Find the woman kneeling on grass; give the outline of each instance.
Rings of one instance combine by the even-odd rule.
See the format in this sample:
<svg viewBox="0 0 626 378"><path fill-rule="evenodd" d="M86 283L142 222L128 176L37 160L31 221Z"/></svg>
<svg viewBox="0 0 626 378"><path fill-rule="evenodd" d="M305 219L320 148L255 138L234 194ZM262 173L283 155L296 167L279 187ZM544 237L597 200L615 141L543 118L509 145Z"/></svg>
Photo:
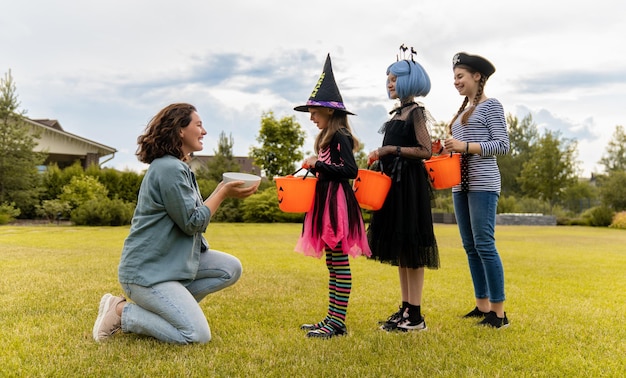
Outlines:
<svg viewBox="0 0 626 378"><path fill-rule="evenodd" d="M137 155L139 160L150 165L142 181L129 235L125 240L119 267L119 280L125 293L134 303L127 302L125 298L106 294L102 297L93 330L93 337L98 343L119 331L151 336L162 341L181 344L209 342L211 338L210 327L198 303L207 295L233 285L240 277L242 270L241 262L234 256L210 249L203 236L212 215L226 198L245 198L254 193L259 185L240 189L241 181L220 183L211 195L203 201L194 175L185 161L192 152L203 150L202 138L207 134L194 105L180 103L166 106L150 121L143 135L139 136Z"/></svg>

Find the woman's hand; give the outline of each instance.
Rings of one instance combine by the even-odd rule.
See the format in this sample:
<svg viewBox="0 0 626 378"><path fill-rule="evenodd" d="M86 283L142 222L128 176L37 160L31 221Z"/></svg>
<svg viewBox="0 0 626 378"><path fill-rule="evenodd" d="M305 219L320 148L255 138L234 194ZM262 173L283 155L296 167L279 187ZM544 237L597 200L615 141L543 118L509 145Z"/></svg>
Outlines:
<svg viewBox="0 0 626 378"><path fill-rule="evenodd" d="M245 183L242 181L234 181L226 183L221 181L209 197L203 203L210 209L212 214L214 214L223 201L227 198L235 198L242 199L248 197L256 192L260 183L258 183L250 187L243 188L239 186Z"/></svg>
<svg viewBox="0 0 626 378"><path fill-rule="evenodd" d="M226 183L221 182L218 187L225 191L225 196L229 198L233 198L242 199L248 197L257 191L259 183L249 187L241 187L239 186L245 183L242 181L234 181Z"/></svg>

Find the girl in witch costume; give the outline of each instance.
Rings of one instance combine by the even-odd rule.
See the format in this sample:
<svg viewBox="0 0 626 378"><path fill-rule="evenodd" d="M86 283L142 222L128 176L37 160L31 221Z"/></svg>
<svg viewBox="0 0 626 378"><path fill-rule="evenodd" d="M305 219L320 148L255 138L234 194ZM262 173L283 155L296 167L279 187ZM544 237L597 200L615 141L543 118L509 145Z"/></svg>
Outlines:
<svg viewBox="0 0 626 378"><path fill-rule="evenodd" d="M421 310L421 304L424 279L424 268L438 269L439 265L438 249L433 229L430 201L431 197L431 189L426 168L423 161L430 158L432 154L432 146L429 127L435 122L422 104L415 102L415 97L428 95L430 88L430 81L428 75L420 64L414 61L412 48L411 59L400 60L390 65L387 70L387 89L389 99L400 99L400 104L391 112L392 118L384 124L380 131L384 134L382 146L368 154L369 163L379 160L383 171L392 178L391 186L382 208L373 213L368 231L368 238L373 258L398 267L402 303L397 311L381 324L380 328L386 331L419 331L427 329Z"/></svg>
<svg viewBox="0 0 626 378"><path fill-rule="evenodd" d="M319 155L307 157L302 165L309 168L319 178L316 186L315 199L311 209L305 215L303 229L295 250L309 256L320 258L324 253L329 275L329 303L327 316L318 323L304 324L300 328L307 331L306 337L327 338L347 334L345 322L352 281L349 256L370 255L364 224L359 206L349 180L356 178L359 171L353 153L359 148L359 142L352 134L347 115L352 113L346 110L336 84L332 70L330 57L328 54L322 73L314 90L306 104L293 109L297 111L309 112L311 121L315 123L320 130L313 145Z"/></svg>

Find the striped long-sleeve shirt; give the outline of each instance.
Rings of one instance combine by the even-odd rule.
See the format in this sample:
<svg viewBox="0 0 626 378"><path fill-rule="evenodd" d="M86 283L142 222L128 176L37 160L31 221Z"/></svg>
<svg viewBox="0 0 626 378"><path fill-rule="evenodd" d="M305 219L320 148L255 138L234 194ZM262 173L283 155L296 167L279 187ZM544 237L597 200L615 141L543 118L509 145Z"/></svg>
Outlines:
<svg viewBox="0 0 626 378"><path fill-rule="evenodd" d="M481 154L469 154L469 191L491 191L500 192L501 186L501 178L495 155L504 155L508 153L510 146L503 106L497 99L490 98L476 106L466 125L460 125L461 116L457 117L452 126L452 134L455 139L471 143L480 143ZM459 184L453 188L454 192L462 190Z"/></svg>

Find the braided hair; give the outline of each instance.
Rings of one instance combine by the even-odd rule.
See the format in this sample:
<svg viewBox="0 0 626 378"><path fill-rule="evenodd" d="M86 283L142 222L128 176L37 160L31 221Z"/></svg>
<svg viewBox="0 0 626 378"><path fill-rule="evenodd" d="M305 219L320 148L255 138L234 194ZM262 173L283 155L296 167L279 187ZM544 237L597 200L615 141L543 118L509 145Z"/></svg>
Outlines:
<svg viewBox="0 0 626 378"><path fill-rule="evenodd" d="M461 119L461 124L466 125L470 116L472 115L475 108L483 94L485 85L487 81L488 77L472 67L466 65L460 64L456 66L465 69L472 74L476 73L480 73L481 77L478 84L478 89L476 94L473 100L473 105L463 115ZM469 98L466 96L461 106L454 117L450 122L448 126L448 132L451 134L452 125L459 116L466 108L469 102Z"/></svg>

